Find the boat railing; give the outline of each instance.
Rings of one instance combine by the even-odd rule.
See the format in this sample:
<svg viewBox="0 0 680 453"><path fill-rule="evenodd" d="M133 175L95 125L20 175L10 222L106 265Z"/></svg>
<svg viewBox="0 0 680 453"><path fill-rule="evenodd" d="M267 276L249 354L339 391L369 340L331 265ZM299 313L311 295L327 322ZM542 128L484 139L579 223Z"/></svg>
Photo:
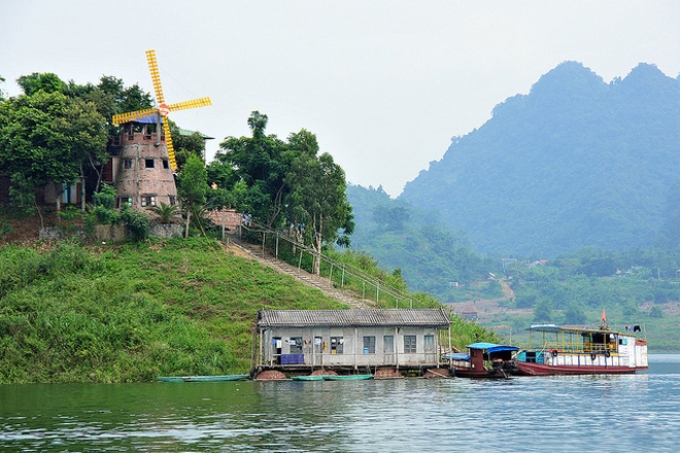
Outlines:
<svg viewBox="0 0 680 453"><path fill-rule="evenodd" d="M614 344L591 343L569 342L560 342L562 341L555 342L545 341L540 350L541 353L551 352L549 353L588 354L600 354L611 355L617 352L616 345Z"/></svg>

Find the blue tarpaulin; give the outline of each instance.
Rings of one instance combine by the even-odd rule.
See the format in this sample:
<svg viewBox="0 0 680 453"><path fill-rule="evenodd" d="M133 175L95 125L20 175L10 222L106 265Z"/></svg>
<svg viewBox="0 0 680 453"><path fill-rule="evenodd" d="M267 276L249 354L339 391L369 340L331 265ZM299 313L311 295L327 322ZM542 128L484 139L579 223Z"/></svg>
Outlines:
<svg viewBox="0 0 680 453"><path fill-rule="evenodd" d="M501 345L490 343L480 342L482 343L476 343L468 345L467 348L472 349L478 349L485 350L489 353L508 351L519 351L520 348L518 347L506 345Z"/></svg>

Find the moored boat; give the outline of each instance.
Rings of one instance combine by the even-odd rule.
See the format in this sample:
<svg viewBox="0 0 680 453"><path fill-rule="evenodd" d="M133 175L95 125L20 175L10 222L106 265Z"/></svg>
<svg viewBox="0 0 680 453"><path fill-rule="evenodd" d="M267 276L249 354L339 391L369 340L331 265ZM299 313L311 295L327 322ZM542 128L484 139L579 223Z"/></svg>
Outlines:
<svg viewBox="0 0 680 453"><path fill-rule="evenodd" d="M322 377L326 380L335 381L358 380L365 380L373 378L373 374L354 374L352 375L325 375Z"/></svg>
<svg viewBox="0 0 680 453"><path fill-rule="evenodd" d="M246 380L251 376L248 374L240 374L238 375L226 375L204 376L181 376L159 377L158 380L164 382L176 383L183 382L220 382L233 381Z"/></svg>
<svg viewBox="0 0 680 453"><path fill-rule="evenodd" d="M608 326L604 325L597 329L562 327L550 323L550 325L534 325L529 328L531 346L519 353L517 359L517 367L519 374L532 376L551 375L623 374L628 374L648 368L647 345L645 340L637 338L634 334L611 331ZM540 335L538 346L534 345L536 333ZM633 331L640 330L636 325Z"/></svg>
<svg viewBox="0 0 680 453"><path fill-rule="evenodd" d="M324 375L306 375L302 376L295 376L291 377L292 380L297 381L323 381L325 377Z"/></svg>
<svg viewBox="0 0 680 453"><path fill-rule="evenodd" d="M482 342L471 344L467 346L468 354L460 353L449 355L453 365L454 375L458 377L477 378L507 378L511 375L516 373L516 368L514 356L521 348L514 346Z"/></svg>

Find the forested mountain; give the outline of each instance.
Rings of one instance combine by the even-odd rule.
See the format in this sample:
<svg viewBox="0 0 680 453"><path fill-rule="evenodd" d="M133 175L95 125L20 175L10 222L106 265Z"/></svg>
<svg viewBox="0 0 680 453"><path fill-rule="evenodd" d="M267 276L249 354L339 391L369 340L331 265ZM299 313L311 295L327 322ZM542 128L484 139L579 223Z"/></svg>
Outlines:
<svg viewBox="0 0 680 453"><path fill-rule="evenodd" d="M640 64L625 77L608 83L580 63L565 62L541 77L527 95L517 95L496 106L492 118L480 128L462 137L454 137L444 157L407 184L399 200L423 210L436 212L452 227L464 231L479 251L501 254L537 255L548 258L590 246L601 249L620 250L651 245L662 232L667 240L678 236L680 216L673 200L677 200L680 177L680 80L667 77L653 65Z"/></svg>
<svg viewBox="0 0 680 453"><path fill-rule="evenodd" d="M452 228L443 221L437 213L430 213L412 206L406 202L392 199L380 187L376 189L350 185L347 189L347 197L354 210L356 224L352 239L352 248L366 252L378 260L382 268L394 270L399 269L411 290L429 293L444 301L453 300L451 292L456 283L464 283L486 279L490 270L500 266L499 262L474 252L470 243L463 233Z"/></svg>

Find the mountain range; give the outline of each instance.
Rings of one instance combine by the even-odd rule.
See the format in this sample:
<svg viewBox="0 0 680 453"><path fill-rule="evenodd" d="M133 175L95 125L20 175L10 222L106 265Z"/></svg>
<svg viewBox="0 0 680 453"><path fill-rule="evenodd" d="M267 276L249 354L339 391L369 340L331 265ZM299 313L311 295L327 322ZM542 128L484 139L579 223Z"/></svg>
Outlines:
<svg viewBox="0 0 680 453"><path fill-rule="evenodd" d="M569 61L561 64L541 77L526 95L518 94L497 105L490 120L465 136L452 138L451 144L441 160L433 162L406 186L396 201L424 212L434 212L447 226L465 233L477 251L499 255L539 256L548 258L587 247L615 250L649 246L665 232L680 228L672 222L678 218L677 193L680 189L680 80L665 76L655 65L639 64L624 78L617 78L608 83L581 63Z"/></svg>

